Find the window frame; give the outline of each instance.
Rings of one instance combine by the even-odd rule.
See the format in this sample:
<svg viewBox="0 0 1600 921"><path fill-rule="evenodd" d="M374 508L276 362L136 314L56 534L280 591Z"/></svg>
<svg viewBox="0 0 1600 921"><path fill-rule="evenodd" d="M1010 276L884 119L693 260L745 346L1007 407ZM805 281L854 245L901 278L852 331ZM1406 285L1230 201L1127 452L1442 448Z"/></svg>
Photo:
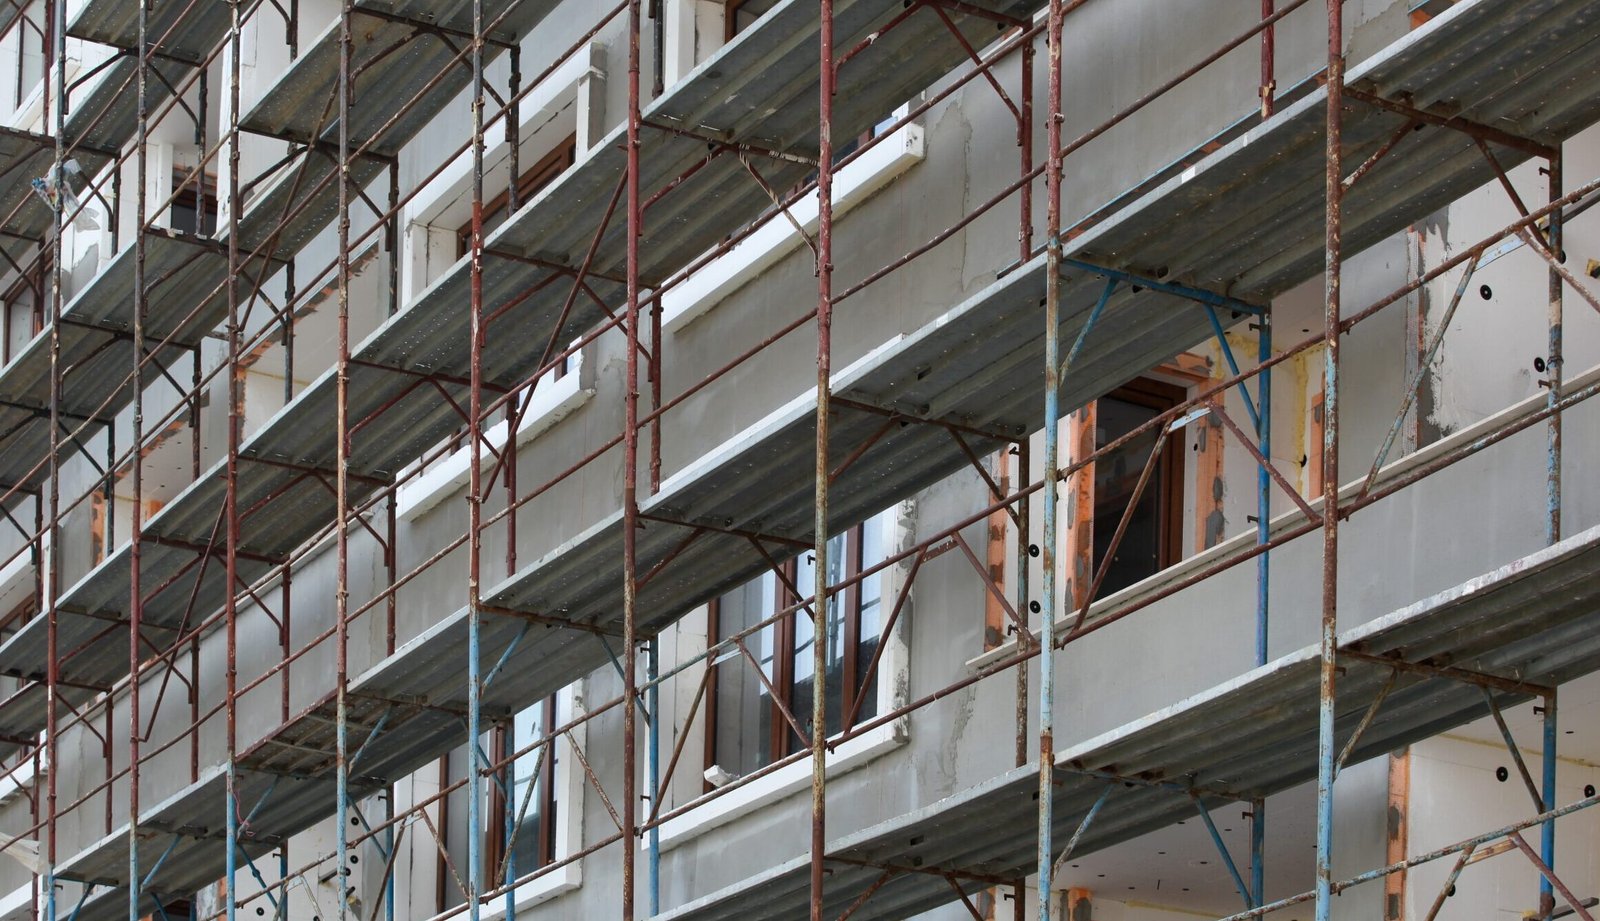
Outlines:
<svg viewBox="0 0 1600 921"><path fill-rule="evenodd" d="M40 0L21 0L27 7L12 26L16 34L17 56L14 77L13 109L21 109L50 74L54 61L53 25L47 21L43 26L36 24L31 16L32 8L37 5L40 18L48 20L48 4ZM39 55L41 64L38 78L29 80L26 68L28 34L30 29L40 43Z"/></svg>
<svg viewBox="0 0 1600 921"><path fill-rule="evenodd" d="M839 734L875 717L875 713L862 712L855 721L847 724L848 709L861 692L860 680L865 666L859 660L862 612L860 582L856 580L865 558L865 521L842 532L845 539L845 585L840 602L843 612L843 677L840 685L848 690L849 701L841 701ZM794 662L797 651L795 621L805 613L799 610L771 625L774 641L772 685L798 721L804 722L808 714L794 712ZM766 759L757 769L762 769L806 749L810 739L799 739L783 714L777 698L768 696L769 722ZM719 697L720 670L724 663L712 664L707 680L703 767L708 770L719 764L717 746L720 726ZM804 592L806 587L795 584L799 558L792 558L781 564L782 578L772 579L775 597L768 599L771 609L762 618L799 602L794 588ZM721 631L721 596L707 602L707 638L714 645ZM740 669L753 667L742 655L725 660ZM715 787L706 780L702 792L709 792ZM881 680L882 661L875 680ZM878 642L888 642L880 636Z"/></svg>
<svg viewBox="0 0 1600 921"><path fill-rule="evenodd" d="M1164 570L1183 560L1183 526L1186 492L1185 474L1184 429L1175 429L1167 433L1156 473L1159 477L1158 510L1160 555L1154 571L1137 579L1135 583ZM1102 399L1115 399L1162 413L1188 400L1188 392L1184 387L1147 377L1138 377L1106 394ZM1102 523L1096 514L1093 525L1095 533L1100 533ZM1103 523L1113 533L1118 522L1114 519ZM1111 594L1112 590L1102 592L1102 597ZM1116 513L1119 517L1123 510L1119 508ZM1100 561L1095 560L1097 570Z"/></svg>
<svg viewBox="0 0 1600 921"><path fill-rule="evenodd" d="M517 207L521 207L575 165L577 157L577 135L575 131L559 142L538 161L519 176L516 183ZM487 226L491 219L502 216L510 217L511 189L509 185L501 193L483 205L482 222ZM458 259L467 256L471 245L472 222L470 218L455 231Z"/></svg>

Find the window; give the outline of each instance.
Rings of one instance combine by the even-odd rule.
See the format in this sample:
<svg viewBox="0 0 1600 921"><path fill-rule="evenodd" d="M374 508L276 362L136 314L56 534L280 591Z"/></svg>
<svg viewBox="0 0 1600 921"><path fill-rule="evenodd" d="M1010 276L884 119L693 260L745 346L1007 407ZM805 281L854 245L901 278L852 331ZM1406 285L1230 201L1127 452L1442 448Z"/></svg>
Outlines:
<svg viewBox="0 0 1600 921"><path fill-rule="evenodd" d="M213 236L217 230L218 204L215 176L201 175L198 181L189 175L190 170L178 170L174 175L173 183L176 193L169 211L169 228L180 233L203 236Z"/></svg>
<svg viewBox="0 0 1600 921"><path fill-rule="evenodd" d="M45 0L35 0L26 6L14 26L15 41L17 50L13 106L21 106L43 79L52 59L53 52L43 27L47 20Z"/></svg>
<svg viewBox="0 0 1600 921"><path fill-rule="evenodd" d="M1182 557L1180 540L1183 511L1183 445L1180 431L1169 434L1148 484L1140 497L1100 590L1101 597L1133 584L1177 562ZM1093 527L1093 561L1098 572L1155 444L1158 432L1146 432L1095 463L1093 475L1094 512ZM1140 378L1096 401L1096 449L1103 447L1165 411L1183 402L1187 395L1181 387Z"/></svg>
<svg viewBox="0 0 1600 921"><path fill-rule="evenodd" d="M512 844L513 876L521 876L555 860L557 804L555 779L560 746L549 745L518 757L513 763L509 799L498 784L490 784L492 822L486 827L486 866L498 867L503 859L508 818L517 826ZM492 734L493 755L499 760L536 742L558 724L556 698L552 695L515 715L509 726L498 727Z"/></svg>
<svg viewBox="0 0 1600 921"><path fill-rule="evenodd" d="M747 635L743 644L762 669L760 674L737 649L721 654L712 674L707 763L737 777L806 748L810 739L795 732L784 710L809 733L814 671L814 626L804 611ZM862 702L851 726L877 715L876 674L868 679L884 618L882 573L877 573L830 596L826 612L828 735L842 732L858 697ZM711 606L711 630L718 641L729 639L796 602L796 592L809 597L815 576L813 555L806 554L783 565L783 580L771 572L717 599ZM883 561L892 513L884 512L828 542L828 582L836 585Z"/></svg>
<svg viewBox="0 0 1600 921"><path fill-rule="evenodd" d="M44 326L47 306L51 263L50 248L45 247L29 273L16 279L0 296L3 303L4 342L0 343L4 362L9 363Z"/></svg>
<svg viewBox="0 0 1600 921"><path fill-rule="evenodd" d="M517 206L524 204L574 164L576 157L576 134L565 139L531 168L524 172L517 182ZM508 218L512 211L509 190L484 205L482 222L485 238ZM471 246L471 218L457 230L458 258L467 255Z"/></svg>
<svg viewBox="0 0 1600 921"><path fill-rule="evenodd" d="M776 5L776 0L724 0L724 41L730 41L738 34L745 30Z"/></svg>

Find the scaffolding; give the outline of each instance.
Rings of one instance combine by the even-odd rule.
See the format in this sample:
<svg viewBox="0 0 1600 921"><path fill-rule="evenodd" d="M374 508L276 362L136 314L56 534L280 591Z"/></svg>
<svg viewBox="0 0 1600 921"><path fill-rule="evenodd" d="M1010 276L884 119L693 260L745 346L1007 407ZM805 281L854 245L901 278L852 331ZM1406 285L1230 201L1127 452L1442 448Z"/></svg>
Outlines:
<svg viewBox="0 0 1600 921"><path fill-rule="evenodd" d="M622 918L905 918L1001 886L1051 916L1052 878L1066 860L1236 801L1251 806L1252 852L1244 866L1216 839L1249 918L1304 900L1326 921L1335 893L1415 864L1514 846L1542 873L1541 910L1590 914L1555 874L1554 822L1597 801L1555 802L1556 686L1596 668L1599 529L1563 534L1561 415L1600 391L1600 373L1562 378L1564 297L1600 304L1562 262L1561 223L1596 200L1600 179L1565 188L1560 143L1600 120L1600 2L1459 0L1346 72L1342 0L1272 2L1230 41L1080 136L1063 137L1062 37L1084 0L783 0L675 84L660 80L657 5L621 0L531 79L522 72L523 43L554 9L540 0L342 0L336 21L301 48L298 3L88 0L69 23L64 0L46 0L51 135L0 132L0 258L19 275L48 275L49 324L0 374L0 505L33 565L40 614L0 642L0 672L18 680L0 706L0 753L44 780L28 837L42 841L37 910L50 920L164 916L169 900L222 881L223 914L288 915L289 880L315 870L345 878L354 846L376 843L389 888L366 916L393 915L396 854L405 834L442 836L425 811L458 790L468 801L466 866L452 868L467 917L498 903L514 918L516 887L580 859L618 862ZM824 682L792 722L806 749L681 805L666 805L689 726L661 726L658 691L669 681L699 682L686 724L697 718L713 666L763 626L813 616L825 600L892 566L909 572L881 629L889 637L922 565L959 550L1010 619L1016 642L973 673L828 737ZM1340 470L1340 342L1429 282L1457 279L1451 315L1478 267L1518 246L1549 263L1546 393L1398 460L1389 456L1411 398L1368 471ZM1339 522L1524 430L1547 432L1547 548L1367 624L1339 626ZM1105 575L1060 539L1061 487L1131 439L1176 430L1213 418L1256 462L1256 527L1136 594L1101 598ZM1534 698L1544 700L1544 763L1530 769L1507 738L1536 806L1527 820L1343 881L1331 871L1334 778L1346 766ZM1053 735L1059 650L1218 573L1254 567L1255 669L1159 712L1058 752ZM952 96L989 85L1017 127L1016 179L891 262L835 284L835 174ZM829 834L827 772L834 747L974 685L1016 681L1017 767L980 785L848 837ZM816 259L816 304L675 394L664 388L663 300L770 220L791 221ZM799 760L812 766L809 853L686 904L660 904L660 827ZM1252 43L1262 46L1261 96L1252 113L1079 219L1062 216L1074 155L1225 56ZM483 854L488 792L583 725L618 718L621 782L608 791L579 748L584 774L616 826L531 871ZM922 328L835 368L832 315L976 224L1010 210L1016 215L1016 261ZM519 201L521 107L607 28L627 38L626 117L547 187ZM566 470L519 483L516 432L551 373L603 336L625 341L626 389L619 430ZM816 384L679 470L662 464L673 411L781 340L815 331ZM1359 310L1341 305L1343 255L1373 245L1489 182L1503 186L1521 217ZM1115 442L1063 461L1059 420L1188 347L1214 337L1228 374ZM845 581L828 579L829 536L964 469L987 482L988 505ZM816 582L763 622L662 669L655 638L694 608L804 552L815 557ZM466 254L424 290L404 297L399 272L402 210L462 155L471 163ZM1271 465L1271 369L1320 354L1326 395L1319 495L1303 495ZM400 567L396 497L460 433L468 447L466 528L412 568ZM1269 660L1271 551L1321 533L1320 642ZM1265 797L1317 782L1317 876L1303 896L1265 899ZM519 561L517 535L564 482L619 466L621 502L547 554ZM479 740L526 704L611 667L623 688L515 753L491 757ZM1274 29L1300 8L1326 10L1326 66L1281 91L1274 72ZM410 638L398 628L401 594L456 556L466 556L462 603ZM248 111L241 95L242 30L282 20L293 63ZM293 574L331 545L337 572L330 627L309 635L292 627ZM192 121L199 158L164 202L149 195L151 127ZM114 256L68 299L69 232L92 201L111 215ZM193 482L148 515L142 457L187 426ZM283 352L284 406L245 436L243 370L271 345ZM1321 275L1324 329L1287 347L1273 338L1272 299ZM101 504L105 554L76 582L58 585L63 521ZM106 755L103 782L60 803L56 770L67 731L95 735ZM337 307L333 365L296 391L296 326L325 304ZM465 94L472 128L460 146L402 179L407 146ZM1007 591L978 563L961 530L995 515L1006 517L1017 582ZM385 319L359 342L351 329L353 283L374 250L387 254ZM442 755L466 748L467 776L396 812L391 786ZM203 197L214 171L222 225L193 235L161 223L186 188ZM239 675L241 608L273 622L276 660L259 674ZM487 231L485 176L494 131L510 157L506 220ZM188 748L188 784L154 804L141 799L151 759ZM222 634L226 657L220 700L203 700L201 642ZM240 176L245 136L281 142L287 154L260 177ZM1505 172L1530 159L1545 164L1547 200L1528 208ZM333 817L334 847L292 868L288 840ZM201 463L202 404L226 405L222 457ZM68 82L67 36L114 49L102 64ZM350 567L357 535L378 549L382 584L367 592ZM245 699L273 698L267 730L241 729ZM103 831L60 852L57 830L67 819ZM216 75L225 77L225 128L207 136ZM1017 457L1015 483L996 479L982 461L1000 451ZM81 496L61 492L68 462L94 469ZM1256 349L1241 366L1226 331L1243 322ZM383 638L371 664L351 654L353 632ZM305 254L332 235L337 256L308 272ZM834 139L860 136L904 103L889 125L851 151ZM0 2L0 34L25 19L22 5ZM388 814L369 819L359 803L388 790ZM133 514L116 522L116 486L126 480ZM201 737L222 734L225 758L207 760ZM226 355L207 371L201 351L220 337ZM1150 480L1158 449L1137 481L1128 514ZM1021 85L1008 89L995 74L1015 61ZM794 212L815 195L815 232ZM131 185L131 240L118 236ZM1045 430L1037 475L1029 438ZM505 548L504 578L485 555Z"/></svg>

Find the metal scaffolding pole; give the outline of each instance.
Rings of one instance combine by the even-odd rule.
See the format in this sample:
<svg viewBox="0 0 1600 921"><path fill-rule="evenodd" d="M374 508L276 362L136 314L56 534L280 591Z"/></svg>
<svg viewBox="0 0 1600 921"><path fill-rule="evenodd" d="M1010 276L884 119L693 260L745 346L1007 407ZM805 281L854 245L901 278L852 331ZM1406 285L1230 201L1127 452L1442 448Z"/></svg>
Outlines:
<svg viewBox="0 0 1600 921"><path fill-rule="evenodd" d="M1046 33L1047 48L1046 161L1046 251L1044 321L1044 485L1042 519L1042 550L1041 617L1038 635L1040 650L1037 870L1038 899L1037 917L1042 920L1051 917L1051 896L1054 855L1053 840L1055 650L1055 631L1059 600L1058 572L1060 459L1059 450L1060 388L1063 371L1060 350L1061 271L1063 254L1061 214L1062 150L1062 60L1063 0L1050 0Z"/></svg>
<svg viewBox="0 0 1600 921"><path fill-rule="evenodd" d="M46 709L45 765L46 769L46 838L43 880L46 921L57 920L57 887L55 873L58 857L58 816L59 712L58 599L60 489L62 376L60 331L63 305L63 249L61 243L64 226L62 210L54 210L51 245L55 256L51 264L50 307L50 381L47 531L38 537L43 552L38 555L36 582L40 591L40 606L47 618ZM46 0L54 53L53 95L47 82L47 106L54 124L53 176L59 176L64 172L66 73L64 0Z"/></svg>
<svg viewBox="0 0 1600 921"><path fill-rule="evenodd" d="M1562 539L1562 416L1558 403L1562 386L1564 303L1564 279L1553 264L1547 272L1548 311L1548 353L1545 360L1546 370L1547 406L1551 411L1547 429L1547 542L1553 545ZM1559 739L1557 723L1557 695L1551 694L1544 699L1542 726L1543 731L1541 793L1543 808L1547 811L1554 809L1557 792L1557 763ZM1549 214L1546 241L1551 254L1558 263L1565 261L1562 225L1562 210L1558 206ZM1558 145L1555 155L1548 159L1546 170L1549 202L1561 199L1563 182L1562 170L1563 158ZM1541 860L1553 871L1556 865L1555 823L1553 819L1544 823L1540 831ZM1539 884L1539 918L1549 919L1554 909L1554 891L1551 879L1541 873Z"/></svg>
<svg viewBox="0 0 1600 921"><path fill-rule="evenodd" d="M828 629L829 449L831 363L832 279L833 144L831 136L832 110L835 80L833 0L819 0L819 81L818 224L816 240L818 290L817 313L816 426L814 516L814 579L812 611L813 639L810 759L811 766L810 921L822 921L826 848L826 777Z"/></svg>
<svg viewBox="0 0 1600 921"><path fill-rule="evenodd" d="M1333 827L1333 789L1337 751L1335 743L1335 691L1337 644L1338 507L1339 477L1339 351L1341 330L1340 279L1342 267L1342 119L1344 68L1342 16L1342 0L1327 0L1327 44L1324 278L1324 377L1322 590L1320 639L1315 912L1316 921L1329 921L1331 906Z"/></svg>
<svg viewBox="0 0 1600 921"><path fill-rule="evenodd" d="M468 690L466 751L468 811L466 884L469 918L479 921L484 884L481 845L484 803L483 770L478 757L483 733L481 703L483 684L480 656L481 608L482 449L481 432L482 395L483 301L482 276L484 186L483 112L485 103L483 65L483 0L472 0L473 30L471 52L472 84L472 185L470 241L470 386L467 436L470 444L468 503L468 651L467 674Z"/></svg>
<svg viewBox="0 0 1600 921"><path fill-rule="evenodd" d="M225 667L227 770L226 824L227 872L224 887L226 921L235 921L237 913L237 874L240 849L239 824L242 806L238 792L237 696L238 692L237 657L238 647L236 587L240 526L237 500L239 452L243 394L239 358L242 331L239 312L237 278L239 271L238 222L240 153L239 148L240 65L241 42L239 0L230 0L229 63L229 114L227 171L228 245L227 396L228 402L225 510L226 524L225 563L226 571L225 616L227 636L227 659Z"/></svg>
<svg viewBox="0 0 1600 921"><path fill-rule="evenodd" d="M641 105L641 0L628 0L628 53L626 137L626 336L626 370L623 436L623 584L622 729L621 878L621 919L631 921L635 916L635 879L637 843L637 651L638 583L637 534L639 526L638 489L639 450L640 244L643 231L642 182L640 157Z"/></svg>
<svg viewBox="0 0 1600 921"><path fill-rule="evenodd" d="M339 123L337 161L338 228L337 283L336 430L335 523L336 545L335 665L336 805L336 864L333 875L337 888L337 917L342 921L349 917L349 859L350 765L348 696L349 612L349 545L346 518L349 506L350 427L349 423L350 307L350 216L351 193L349 169L351 146L349 127L352 74L352 0L342 0L339 16L339 69L336 91Z"/></svg>
<svg viewBox="0 0 1600 921"><path fill-rule="evenodd" d="M145 225L147 219L149 118L148 103L149 50L148 37L148 4L138 3L136 178L136 209L132 341L132 412L131 463L132 510L130 514L129 716L128 725L129 765L128 827L128 921L139 921L142 880L138 856L140 807L141 747L141 710L140 677L143 601L141 571L143 528L143 374L145 354L146 264L147 255ZM56 182L65 183L65 176L58 172ZM63 208L67 197L61 195Z"/></svg>

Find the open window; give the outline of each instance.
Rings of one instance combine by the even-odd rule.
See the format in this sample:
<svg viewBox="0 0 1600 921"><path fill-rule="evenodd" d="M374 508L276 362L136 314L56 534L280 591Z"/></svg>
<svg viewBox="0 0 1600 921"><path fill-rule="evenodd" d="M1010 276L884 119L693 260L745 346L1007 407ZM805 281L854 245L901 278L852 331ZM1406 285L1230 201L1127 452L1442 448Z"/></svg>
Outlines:
<svg viewBox="0 0 1600 921"><path fill-rule="evenodd" d="M749 27L777 4L777 0L724 0L724 41L730 41L737 35Z"/></svg>
<svg viewBox="0 0 1600 921"><path fill-rule="evenodd" d="M53 60L53 50L45 28L48 21L46 0L2 0L12 6L21 4L22 8L9 33L0 39L14 54L13 86L11 95L13 107L21 107L43 80Z"/></svg>
<svg viewBox="0 0 1600 921"><path fill-rule="evenodd" d="M9 363L44 326L50 278L51 250L46 247L27 273L14 279L0 296L3 307L3 342L0 347L3 352L3 363Z"/></svg>
<svg viewBox="0 0 1600 921"><path fill-rule="evenodd" d="M1181 532L1183 517L1183 443L1180 431L1168 434L1148 484L1138 499L1099 593L1101 597L1137 583L1182 559ZM1105 559L1119 525L1135 493L1139 479L1157 443L1158 432L1151 429L1094 463L1093 564L1097 572ZM1095 401L1095 446L1098 450L1187 399L1184 389L1172 384L1140 378Z"/></svg>
<svg viewBox="0 0 1600 921"><path fill-rule="evenodd" d="M216 177L203 174L197 177L190 177L188 169L180 169L174 173L173 182L175 193L168 215L170 229L180 233L210 237L216 234L219 213Z"/></svg>

